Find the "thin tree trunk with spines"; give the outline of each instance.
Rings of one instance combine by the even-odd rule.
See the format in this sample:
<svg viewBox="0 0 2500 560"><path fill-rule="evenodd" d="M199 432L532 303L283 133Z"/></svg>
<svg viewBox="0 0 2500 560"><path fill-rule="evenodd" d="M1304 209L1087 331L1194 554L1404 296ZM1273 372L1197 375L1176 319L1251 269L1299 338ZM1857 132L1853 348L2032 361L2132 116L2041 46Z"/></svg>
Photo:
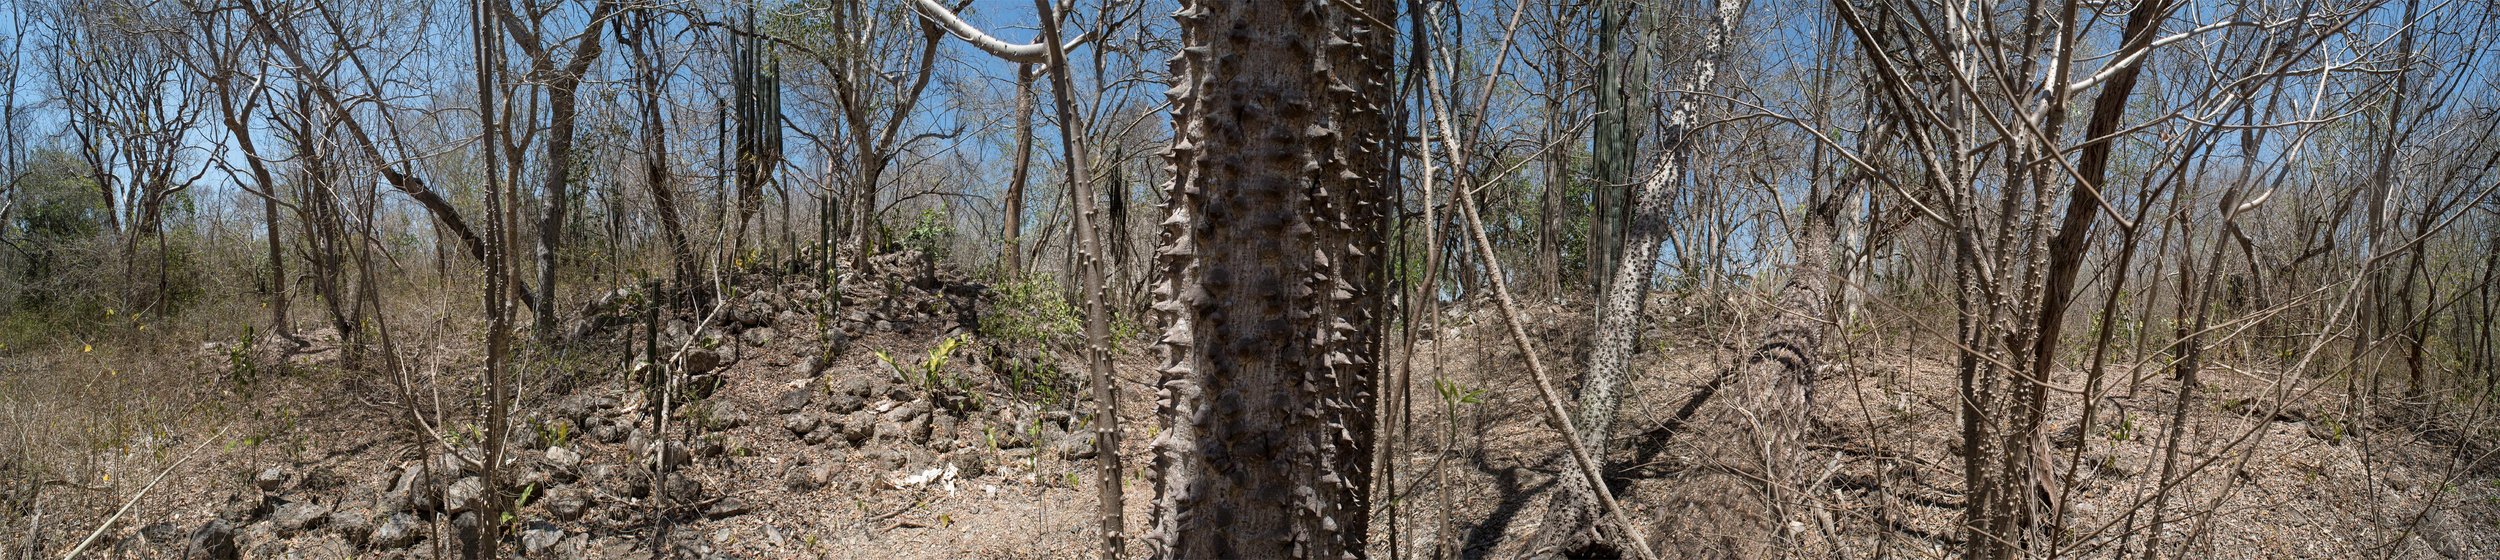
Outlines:
<svg viewBox="0 0 2500 560"><path fill-rule="evenodd" d="M1700 100L1697 96L1684 96L1676 102L1667 122L1655 168L1635 195L1631 225L1609 280L1601 283L1603 290L1587 373L1577 394L1577 409L1572 423L1578 443L1598 455L1600 464L1610 444L1615 417L1621 405L1621 388L1629 377L1643 310L1658 251L1666 233L1671 191L1684 184ZM1562 477L1531 548L1533 554L1570 555L1618 541L1600 534L1599 513L1591 487L1573 477ZM1713 85L1719 67L1747 7L1747 0L1723 0L1715 15L1714 28L1704 42L1703 49L1686 78L1685 91L1703 91Z"/></svg>

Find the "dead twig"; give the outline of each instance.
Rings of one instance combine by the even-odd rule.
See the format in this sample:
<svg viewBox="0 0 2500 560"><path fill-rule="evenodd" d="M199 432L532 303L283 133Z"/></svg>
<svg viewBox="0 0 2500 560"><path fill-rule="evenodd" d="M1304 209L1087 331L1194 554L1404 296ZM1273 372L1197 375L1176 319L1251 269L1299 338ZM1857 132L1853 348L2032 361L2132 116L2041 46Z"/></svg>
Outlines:
<svg viewBox="0 0 2500 560"><path fill-rule="evenodd" d="M219 429L216 435L202 441L190 451L162 470L112 514L103 521L84 539L64 556L64 560L73 559L90 546L142 498L172 472L196 455L210 443L221 440L230 426Z"/></svg>

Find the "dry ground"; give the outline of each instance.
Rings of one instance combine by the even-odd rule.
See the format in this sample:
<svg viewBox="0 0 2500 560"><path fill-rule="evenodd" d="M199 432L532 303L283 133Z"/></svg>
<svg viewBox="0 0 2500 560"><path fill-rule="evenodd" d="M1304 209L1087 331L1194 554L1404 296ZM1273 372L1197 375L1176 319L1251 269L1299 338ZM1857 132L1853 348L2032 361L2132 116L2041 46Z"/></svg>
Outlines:
<svg viewBox="0 0 2500 560"><path fill-rule="evenodd" d="M838 323L854 335L847 353L815 368L813 321L768 314L777 341L725 341L720 389L659 427L631 376L621 330L594 337L567 356L528 364L514 460L532 496L509 525L522 534L505 553L562 557L895 558L1090 558L1096 476L1084 425L1063 412L1082 402L1003 389L1000 355L978 340L957 351L946 371L970 382L981 402L952 414L927 388L900 381L878 352L910 370L961 325L946 308L949 280L898 290L890 280L844 287L870 316ZM456 554L451 508L439 494L463 467L443 452L473 447L477 341L458 298L435 296L401 308L420 363L405 381L338 374L332 337L313 336L313 351L284 357L294 366L241 385L233 381L232 335L134 335L123 348L44 347L0 350L0 429L11 441L0 457L0 551L15 557L65 555L125 503L130 506L86 548L92 557L172 557L219 540L206 526L223 519L239 556L254 558L430 557ZM2222 368L2189 399L2159 546L2167 555L2221 558L2500 558L2500 490L2490 437L2472 403L2346 414L2341 381ZM1450 311L1391 367L1412 367L1410 422L1383 440L1393 446L1397 482L1376 523L1375 556L1512 558L1542 518L1545 494L1565 463L1520 360L1488 311ZM1961 475L1950 355L1917 340L1916 329L1879 320L1856 336L1837 337L1818 389L1813 456L1825 467L1817 521L1794 550L1802 557L1942 557L1955 547ZM2147 542L2162 461L2178 384L2153 375L2134 390L2106 400L2094 425L2075 429L2082 410L2072 394L2050 420L2060 435L2055 467L2074 470L2060 555L2103 558ZM1742 348L1744 318L1701 320L1663 301L1611 456L1625 504L1650 519L1649 490L1674 483L1682 449L1671 429L1686 400ZM1144 477L1151 358L1142 342L1121 349L1127 528L1139 532L1153 489ZM1588 327L1587 310L1551 304L1531 311L1532 327L1551 363L1571 371ZM688 462L660 484L681 498L661 507L646 466L680 448ZM804 283L757 281L746 293L776 292L776 311L807 306ZM417 539L381 539L396 517ZM2052 382L2073 389L2085 382L2071 373ZM255 352L274 362L273 340Z"/></svg>

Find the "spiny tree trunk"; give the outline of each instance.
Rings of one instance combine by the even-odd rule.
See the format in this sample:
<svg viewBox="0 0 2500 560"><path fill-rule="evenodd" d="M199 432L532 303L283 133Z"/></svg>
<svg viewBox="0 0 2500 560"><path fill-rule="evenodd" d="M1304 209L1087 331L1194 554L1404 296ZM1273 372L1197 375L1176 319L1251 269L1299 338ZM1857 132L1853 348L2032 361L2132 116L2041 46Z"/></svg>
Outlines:
<svg viewBox="0 0 2500 560"><path fill-rule="evenodd" d="M756 3L750 0L744 8L744 32L732 37L731 71L736 130L734 172L736 184L736 220L731 246L732 259L744 259L751 227L759 249L768 244L769 232L754 223L761 208L763 191L767 183L773 183L781 156L781 135L780 85L777 60L771 45L757 34Z"/></svg>
<svg viewBox="0 0 2500 560"><path fill-rule="evenodd" d="M1795 236L1795 264L1756 347L1722 376L1711 403L1685 424L1690 430L1680 437L1695 444L1689 455L1700 462L1689 466L1690 477L1677 481L1663 501L1667 506L1656 541L1675 558L1762 558L1779 556L1792 522L1805 521L1799 506L1813 475L1801 461L1804 436L1811 426L1812 396L1821 343L1830 324L1831 284L1828 269L1836 213L1843 194L1814 203Z"/></svg>
<svg viewBox="0 0 2500 560"><path fill-rule="evenodd" d="M485 247L485 292L483 296L488 322L485 380L487 385L485 461L481 477L485 490L474 533L464 550L466 558L498 558L502 525L499 516L507 505L502 490L502 470L509 398L504 378L508 372L513 310L512 281L516 271L511 252L518 238L513 215L518 209L517 198L502 181L496 169L500 138L494 114L497 71L502 69L501 42L482 0L472 8L481 135L488 232L492 239Z"/></svg>
<svg viewBox="0 0 2500 560"><path fill-rule="evenodd" d="M2012 419L2021 441L2007 443L2008 453L1997 470L2008 473L2004 484L1974 492L1973 496L2001 498L1995 515L2009 517L1998 524L2001 530L2030 530L2058 506L2040 499L2060 495L2052 469L2044 468L2048 450L2042 429L2048 396L2046 384L2035 380L2047 377L2053 369L2057 346L2061 342L2066 313L2073 305L2075 282L2089 248L2091 233L2104 203L2101 196L2115 143L2108 139L2116 133L2142 65L2117 68L2096 97L2083 137L2095 140L2083 146L2077 165L2076 178L2056 235L2049 240L2046 270L2027 372L2017 386L2021 393L2020 417ZM2123 50L2133 53L2147 49L2174 4L2163 0L2146 0L2133 7L2125 25ZM1970 551L1997 550L1997 543L1971 543ZM2013 550L2001 551L2008 554L2021 548L2018 538ZM2052 108L2053 114L2063 114L2063 106ZM1983 498L1971 502L1985 508Z"/></svg>
<svg viewBox="0 0 2500 560"><path fill-rule="evenodd" d="M1662 137L1657 167L1638 193L1631 226L1610 280L1605 282L1587 374L1578 393L1578 408L1573 423L1579 443L1602 457L1609 446L1614 420L1621 403L1621 386L1629 376L1647 290L1667 225L1671 190L1682 185L1690 159L1690 129L1695 125L1700 98L1686 95L1675 104ZM1555 493L1532 549L1535 553L1572 555L1620 541L1597 534L1599 513L1590 487L1573 477L1561 477L1561 491ZM1722 0L1714 27L1687 78L1684 90L1697 91L1711 87L1730 40L1747 7L1747 0Z"/></svg>
<svg viewBox="0 0 2500 560"><path fill-rule="evenodd" d="M1035 0L1048 60L1046 67L1052 86L1070 195L1079 206L1074 213L1076 246L1081 247L1086 307L1085 330L1087 342L1085 356L1092 381L1098 492L1097 518L1100 525L1102 554L1107 560L1121 557L1125 541L1123 471L1120 456L1119 390L1112 366L1108 310L1106 306L1106 261L1102 215L1096 204L1089 173L1087 146L1079 140L1083 129L1072 100L1075 92L1068 72L1066 54L1060 43L1059 16L1049 0Z"/></svg>
<svg viewBox="0 0 2500 560"><path fill-rule="evenodd" d="M1173 60L1174 139L1167 156L1173 166L1155 296L1167 319L1157 405L1165 428L1154 445L1155 500L1150 548L1160 558L1341 558L1362 556L1371 508L1369 458L1379 322L1373 301L1380 296L1385 214L1390 197L1388 143L1393 3L1380 0L1298 0L1267 2L1192 0L1177 13L1184 48Z"/></svg>

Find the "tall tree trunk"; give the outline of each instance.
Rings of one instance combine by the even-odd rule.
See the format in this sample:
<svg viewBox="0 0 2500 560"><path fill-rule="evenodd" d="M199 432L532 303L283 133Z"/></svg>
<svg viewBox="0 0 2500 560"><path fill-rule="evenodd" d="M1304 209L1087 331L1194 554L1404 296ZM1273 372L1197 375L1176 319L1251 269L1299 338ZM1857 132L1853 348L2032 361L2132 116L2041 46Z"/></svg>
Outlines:
<svg viewBox="0 0 2500 560"><path fill-rule="evenodd" d="M615 1L601 1L589 15L590 21L571 57L562 68L548 68L550 61L543 49L531 49L537 71L546 82L549 110L549 133L542 160L544 216L539 224L535 261L540 296L533 304L533 329L535 337L543 341L550 340L555 332L558 255L570 197L568 192L573 172L572 155L576 131L578 87L589 67L603 52L602 29L616 7Z"/></svg>
<svg viewBox="0 0 2500 560"><path fill-rule="evenodd" d="M1995 508L1986 514L1995 524L1994 540L1974 538L1965 545L1974 558L1993 554L2010 556L2021 550L2027 533L2056 506L2042 499L2061 495L2052 469L2043 468L2049 448L2041 428L2047 408L2047 378L2052 372L2067 313L2073 303L2076 278L2087 253L2094 223L2103 211L2103 189L2114 145L2112 140L2135 87L2142 64L2118 67L2097 94L2083 137L2090 140L2082 147L2076 167L2077 183L2073 185L2056 235L2048 241L2047 267L2026 372L2015 377L2019 400L2004 457L1967 459L1998 461L2003 478L1994 486L1974 490L1973 508ZM2121 50L2132 54L2150 48L2162 22L2175 4L2165 0L2148 0L2134 5L2126 22ZM2060 94L2051 110L2051 132L2065 111Z"/></svg>
<svg viewBox="0 0 2500 560"><path fill-rule="evenodd" d="M1156 441L1152 550L1161 558L1337 558L1362 555L1372 509L1368 461L1380 329L1373 298L1380 297L1390 169L1387 107L1390 102L1394 3L1376 0L1192 1L1177 13L1184 49L1173 61L1174 141L1167 154L1174 171L1158 264L1157 309L1167 316L1158 407L1165 429Z"/></svg>
<svg viewBox="0 0 2500 560"><path fill-rule="evenodd" d="M1033 115L1035 100L1033 85L1036 70L1032 63L1018 65L1017 78L1015 129L1016 140L1014 169L1005 196L1002 218L1004 229L1002 242L1003 276L1010 281L1021 279L1023 273L1022 258L1020 247L1024 212L1024 194L1029 180L1033 142Z"/></svg>
<svg viewBox="0 0 2500 560"><path fill-rule="evenodd" d="M1087 342L1085 355L1092 383L1098 492L1098 511L1103 559L1121 558L1125 540L1123 472L1120 456L1120 431L1117 379L1112 368L1108 310L1106 306L1106 263L1103 217L1095 202L1085 144L1080 141L1083 127L1073 104L1074 87L1066 69L1067 59L1060 40L1059 17L1050 0L1034 0L1048 57L1046 68L1051 82L1071 197L1079 207L1075 209L1075 246L1080 247L1086 306L1085 331Z"/></svg>
<svg viewBox="0 0 2500 560"><path fill-rule="evenodd" d="M1630 122L1632 78L1626 75L1631 63L1622 46L1625 28L1635 7L1627 0L1609 0L1599 4L1598 60L1592 157L1595 174L1585 250L1590 291L1602 297L1624 247L1622 238L1625 206L1631 204L1632 161L1636 148Z"/></svg>
<svg viewBox="0 0 2500 560"><path fill-rule="evenodd" d="M516 270L510 250L517 245L517 197L500 180L497 167L499 133L492 108L496 107L494 96L498 86L495 73L502 69L501 42L483 3L489 0L479 0L472 8L479 116L480 120L488 232L493 240L485 246L485 292L483 296L488 322L485 381L487 385L485 461L481 476L484 490L474 534L465 549L466 557L474 559L499 557L502 525L499 518L507 503L502 491L503 450L506 434L508 394L504 380L508 372L513 310L511 279Z"/></svg>
<svg viewBox="0 0 2500 560"><path fill-rule="evenodd" d="M674 266L676 284L681 287L693 286L697 275L697 266L692 246L679 211L668 163L667 129L660 103L663 86L658 55L652 52L658 45L650 43L654 17L649 7L637 7L633 36L626 42L635 55L636 76L641 92L640 106L645 132L642 136L645 178Z"/></svg>
<svg viewBox="0 0 2500 560"><path fill-rule="evenodd" d="M1655 169L1638 191L1631 227L1609 281L1604 282L1587 374L1577 394L1577 409L1573 422L1579 443L1602 457L1610 446L1613 423L1621 402L1621 387L1629 376L1643 310L1658 251L1666 233L1671 193L1685 182L1700 101L1699 96L1680 96L1668 118ZM1531 551L1535 554L1575 555L1620 541L1599 534L1599 512L1591 488L1575 477L1561 477L1560 491L1555 492ZM1686 78L1683 90L1700 92L1712 86L1728 45L1747 8L1747 0L1721 0L1712 29Z"/></svg>
<svg viewBox="0 0 2500 560"><path fill-rule="evenodd" d="M269 289L270 331L273 335L293 340L289 317L288 294L289 280L286 272L284 246L280 225L282 221L274 176L258 149L251 130L246 122L257 103L249 101L240 106L236 105L234 83L224 76L211 76L208 81L214 89L223 123L244 157L262 202L267 256L270 262L270 284Z"/></svg>

